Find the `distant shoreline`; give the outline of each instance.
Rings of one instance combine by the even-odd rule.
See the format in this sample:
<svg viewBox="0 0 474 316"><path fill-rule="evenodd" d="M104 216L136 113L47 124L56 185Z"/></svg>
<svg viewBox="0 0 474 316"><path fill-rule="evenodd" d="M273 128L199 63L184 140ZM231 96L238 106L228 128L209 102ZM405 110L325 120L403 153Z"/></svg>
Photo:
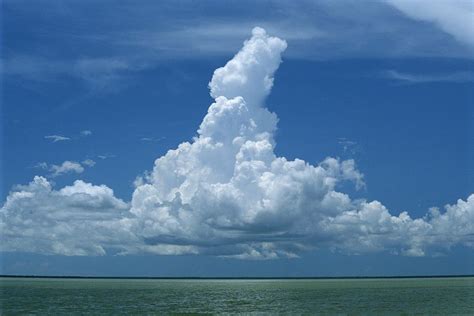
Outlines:
<svg viewBox="0 0 474 316"><path fill-rule="evenodd" d="M187 277L163 277L133 276L129 277L113 276L57 276L35 275L0 275L0 278L26 278L55 279L129 279L144 280L148 279L153 280L153 279L160 280L320 280L343 279L418 279L422 278L426 279L441 278L467 278L474 277L473 273L468 275L424 275L402 276L341 276L301 277L195 277L191 276Z"/></svg>

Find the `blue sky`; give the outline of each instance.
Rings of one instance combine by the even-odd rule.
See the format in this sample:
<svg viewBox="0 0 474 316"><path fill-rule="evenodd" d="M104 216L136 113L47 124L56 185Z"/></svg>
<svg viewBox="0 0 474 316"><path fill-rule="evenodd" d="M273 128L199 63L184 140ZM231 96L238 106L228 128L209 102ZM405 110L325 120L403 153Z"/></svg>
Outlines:
<svg viewBox="0 0 474 316"><path fill-rule="evenodd" d="M2 11L2 186L3 221L8 247L2 251L2 273L32 274L185 275L348 275L447 274L474 273L472 242L474 202L458 203L474 192L472 108L474 74L472 17L474 9L471 3L463 1L428 6L426 1L335 2L231 2L150 2L34 1L4 1ZM303 225L309 204L293 210L299 217L285 223L286 204L267 195L261 198L277 204L266 211L278 213L250 222L237 217L226 218L236 227L244 223L251 228L238 230L255 237L222 238L222 231L205 233L186 221L170 228L154 216L162 211L147 208L132 194L144 186L136 177L174 194L175 190L158 171L162 168L175 172L177 164L172 158L154 168L154 161L187 140L192 143L212 101L208 86L216 68L222 67L241 49L243 41L250 38L254 26L264 27L268 35L286 40L288 48L276 48L282 59L267 99L262 105L278 115L278 127L268 142L275 141L274 155L291 160L299 158L316 167L328 157L339 158L338 175L342 181L325 193L342 192L351 197L351 206L361 212L369 201L379 201L395 217L405 210L413 219L425 217L431 207L451 206L459 222L447 220L434 229L440 240L428 240L421 231L405 242L395 231L386 241L353 234L352 228L320 235ZM124 228L134 236L111 237L107 230L92 239L99 244L83 245L78 222L68 222L68 217L95 220L95 212L123 212L125 219L144 216L143 222ZM218 222L223 209L218 194L211 204L195 192L189 205L198 214L218 205L206 218ZM154 243L168 245L158 251L127 245L124 255L115 255L122 245L108 241L105 253L97 252L106 237L128 243L130 239L144 240L147 247ZM211 153L206 159L217 163L208 176L189 171L190 183L209 182L204 177L220 179L220 156ZM54 187L52 193L40 193L25 187L37 174ZM26 200L7 205L8 192L25 192L37 194L33 202ZM271 229L288 237L281 242L254 246ZM357 167L348 176L343 173L342 161L352 158ZM68 185L74 201L59 201L58 192ZM356 237L368 242L367 249L357 248L351 243ZM159 205L177 202L156 192ZM63 233L67 241L59 249L54 240ZM92 185L80 190L73 182L79 179ZM86 194L99 203L79 205ZM362 173L364 184L358 190L354 184ZM291 236L301 234L306 243L296 243ZM450 229L462 231L464 237L450 235ZM186 201L188 192L182 186L178 191ZM157 227L150 231L146 220L155 221ZM98 188L102 184L113 190L113 195ZM223 96L232 98L235 92L224 89ZM295 198L305 198L305 188ZM37 223L48 222L52 230ZM296 182L304 188L311 182ZM212 134L228 129L226 123L220 129ZM414 224L408 230L423 229ZM245 98L250 107L252 94ZM147 198L156 198L147 191Z"/></svg>

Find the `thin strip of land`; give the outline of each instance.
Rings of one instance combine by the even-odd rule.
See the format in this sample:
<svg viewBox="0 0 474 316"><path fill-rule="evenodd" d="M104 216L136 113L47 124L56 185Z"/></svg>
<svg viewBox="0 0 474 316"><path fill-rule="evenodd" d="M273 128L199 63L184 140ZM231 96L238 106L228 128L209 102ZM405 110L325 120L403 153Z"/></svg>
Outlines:
<svg viewBox="0 0 474 316"><path fill-rule="evenodd" d="M303 280L347 279L405 279L428 278L467 278L474 277L473 273L465 275L415 275L393 276L316 276L294 277L281 277L277 276L271 277L260 277L256 276L246 277L204 277L194 276L174 277L152 276L89 276L67 275L0 275L0 278L23 278L66 279L136 279L143 280L141 279L174 280L287 280Z"/></svg>

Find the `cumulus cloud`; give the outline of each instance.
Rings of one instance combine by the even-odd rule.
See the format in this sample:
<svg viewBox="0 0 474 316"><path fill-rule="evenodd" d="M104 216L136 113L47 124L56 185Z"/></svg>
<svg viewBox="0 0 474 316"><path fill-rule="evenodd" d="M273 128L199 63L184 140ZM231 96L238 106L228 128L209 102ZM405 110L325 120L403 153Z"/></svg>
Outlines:
<svg viewBox="0 0 474 316"><path fill-rule="evenodd" d="M83 136L88 136L92 135L92 131L90 130L83 130L79 133Z"/></svg>
<svg viewBox="0 0 474 316"><path fill-rule="evenodd" d="M52 172L52 176L54 177L67 173L81 173L85 170L84 169L81 165L82 164L72 161L65 161L60 165L52 165L51 164L50 169Z"/></svg>
<svg viewBox="0 0 474 316"><path fill-rule="evenodd" d="M281 61L281 55L287 44L278 38L268 36L263 29L255 28L251 39L247 41L241 51L223 67L216 70L209 85L214 102L210 107L200 126L193 142L185 143L156 160L154 168L144 183L139 183L133 195L131 211L137 218L138 229L149 244L160 244L193 246L193 251L245 258L267 258L296 255L303 250L323 246L350 252L376 251L385 249L411 255L423 253L430 224L422 219L412 220L406 212L394 217L379 201L351 200L349 196L336 190L341 182L352 181L358 189L364 185L363 176L357 169L353 160L342 161L329 157L315 167L300 159L292 161L276 156L274 152L277 116L265 107L263 101L270 91L273 83L273 75Z"/></svg>
<svg viewBox="0 0 474 316"><path fill-rule="evenodd" d="M114 197L113 191L105 186L95 186L79 180L75 181L73 185L65 187L59 190L54 190L46 178L36 176L32 182L24 186L17 186L9 195L0 212L0 226L2 233L2 251L23 251L50 254L73 255L104 255L109 245L117 245L117 241L124 245L130 237L126 230L125 217L128 207L127 203Z"/></svg>
<svg viewBox="0 0 474 316"><path fill-rule="evenodd" d="M63 136L59 135L48 135L43 137L46 139L50 139L54 143L61 141L66 141L71 139L68 137Z"/></svg>
<svg viewBox="0 0 474 316"><path fill-rule="evenodd" d="M91 159L86 159L81 163L73 161L64 161L61 165L50 164L50 165L45 162L38 163L35 167L41 169L50 171L50 177L56 177L65 174L71 173L75 173L79 174L85 171L84 166L88 167L92 167L97 163Z"/></svg>
<svg viewBox="0 0 474 316"><path fill-rule="evenodd" d="M380 201L353 200L349 195L339 191L342 182L352 183L356 189L365 187L364 178L353 160L343 160L329 157L317 164L313 165L300 159L291 160L275 155L275 132L279 118L265 107L265 99L273 85L273 76L281 62L281 55L287 46L285 41L268 35L262 28L255 28L241 50L224 66L216 70L209 84L211 95L214 99L192 142L185 142L156 160L153 169L135 182L136 187L130 205L114 197L112 190L105 186L96 186L80 181L59 190L54 190L46 179L37 176L29 185L14 188L0 212L2 229L5 233L3 249L66 254L103 254L110 250L125 254L145 252L160 254L206 254L246 259L268 259L282 257L295 257L314 248L327 248L348 253L359 253L382 251L411 256L423 256L433 249L446 249L457 244L474 247L474 195L446 207L444 212L434 208L423 218L413 219L406 211L394 216Z"/></svg>
<svg viewBox="0 0 474 316"><path fill-rule="evenodd" d="M424 0L386 0L392 5L411 18L418 20L434 23L441 29L455 38L459 41L474 47L474 3L469 0L436 1Z"/></svg>

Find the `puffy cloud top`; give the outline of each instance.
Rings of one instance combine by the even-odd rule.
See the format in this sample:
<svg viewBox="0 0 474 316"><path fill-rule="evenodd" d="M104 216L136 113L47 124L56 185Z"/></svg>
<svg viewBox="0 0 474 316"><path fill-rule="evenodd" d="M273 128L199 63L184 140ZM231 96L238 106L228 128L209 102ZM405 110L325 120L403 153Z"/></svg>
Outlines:
<svg viewBox="0 0 474 316"><path fill-rule="evenodd" d="M456 244L474 247L474 195L446 207L445 213L433 208L425 218L413 219L405 211L395 216L379 201L352 200L347 194L338 191L341 182L351 182L358 188L364 187L363 174L357 170L354 160L343 161L330 157L315 166L299 159L291 160L276 156L274 135L278 121L277 116L266 108L264 102L273 84L273 76L280 63L286 44L282 39L269 36L262 28L255 28L250 39L244 43L243 48L223 67L216 70L209 85L214 102L209 108L192 142L185 142L156 160L152 172L137 184L130 205L115 197L112 190L104 185L97 186L80 181L56 191L46 179L37 176L29 185L15 188L0 211L1 226L6 242L2 244L2 249L78 255L89 254L100 255L112 250L124 253L148 252L162 254L200 253L241 258L265 259L281 257L294 257L309 249L321 247L352 253L383 251L414 256L425 255L429 250L447 248Z"/></svg>
<svg viewBox="0 0 474 316"><path fill-rule="evenodd" d="M281 62L281 54L287 47L286 42L276 37L269 37L264 29L257 27L252 30L252 35L251 39L245 42L243 48L223 67L216 69L209 85L211 92L211 96L216 99L220 96L230 99L235 97L240 96L253 105L259 105L263 98L268 95L273 85L273 75Z"/></svg>

